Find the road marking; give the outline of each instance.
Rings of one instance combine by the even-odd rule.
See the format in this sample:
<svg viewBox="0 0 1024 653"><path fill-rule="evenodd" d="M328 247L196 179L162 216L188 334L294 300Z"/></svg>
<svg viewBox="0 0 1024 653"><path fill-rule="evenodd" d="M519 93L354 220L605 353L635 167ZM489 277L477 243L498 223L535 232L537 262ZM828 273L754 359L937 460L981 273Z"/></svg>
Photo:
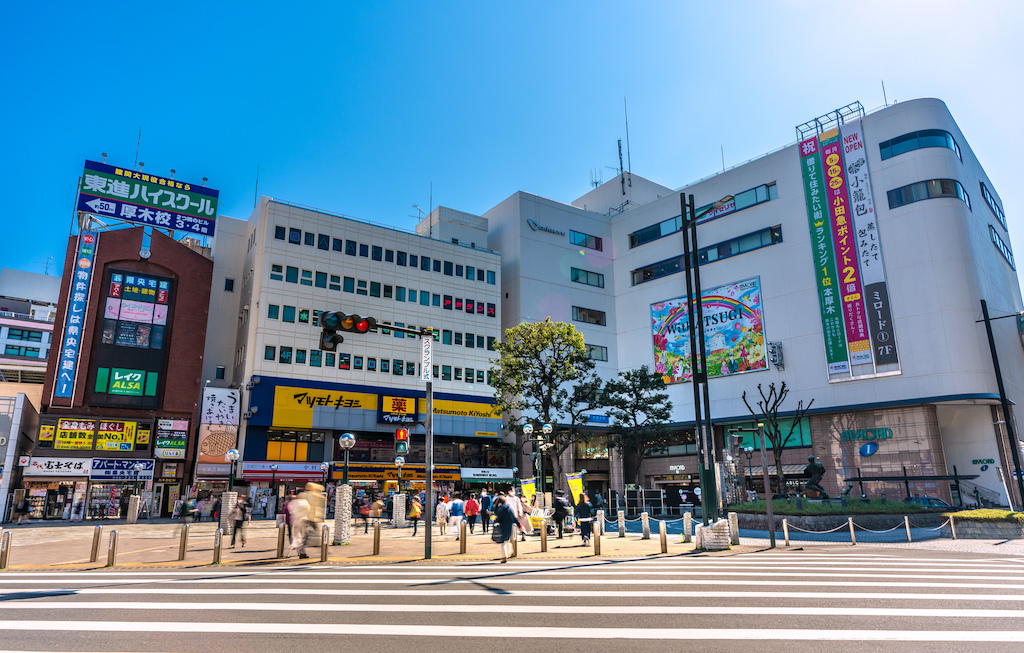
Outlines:
<svg viewBox="0 0 1024 653"><path fill-rule="evenodd" d="M915 593L897 592L795 592L773 591L718 591L706 590L684 591L662 590L588 590L584 592L577 590L422 589L393 589L367 588L363 589L317 589L316 596L461 597L476 597L485 596L502 598L515 597L629 598L636 599L685 598L736 598L833 599L862 601L867 599L888 600L934 600L948 603L952 600L965 601L1005 601L1024 602L1024 595L1018 594ZM90 588L72 589L4 588L0 591L22 595L19 599L31 599L34 593L41 598L51 598L56 594L67 596L94 595L157 595L236 596L241 593L247 596L308 596L312 593L306 588L246 589L215 589L178 587L174 588L161 587L157 588Z"/></svg>
<svg viewBox="0 0 1024 653"><path fill-rule="evenodd" d="M396 606L389 604L272 603L244 602L231 603L159 602L146 603L113 601L79 602L46 601L20 602L5 602L4 609L45 610L117 610L206 611L230 610L236 611L337 612L391 612ZM807 607L753 606L608 606L593 605L582 608L588 614L644 614L761 615L808 616ZM962 618L1024 618L1024 610L969 609L883 608L841 607L839 617L881 616ZM532 605L502 605L499 610L504 613L537 614L580 614L580 606L530 604ZM403 604L399 607L402 612L437 613L480 613L481 605L437 604Z"/></svg>
<svg viewBox="0 0 1024 653"><path fill-rule="evenodd" d="M619 628L525 627L428 625L420 624L368 624L359 622L342 624L305 623L169 622L73 621L47 620L43 621L0 621L0 631L138 632L242 634L340 635L347 638L371 636L460 637L535 639L552 639L717 640L862 641L995 642L1024 642L1024 633L1018 630L1008 631L842 630L802 629L697 629Z"/></svg>

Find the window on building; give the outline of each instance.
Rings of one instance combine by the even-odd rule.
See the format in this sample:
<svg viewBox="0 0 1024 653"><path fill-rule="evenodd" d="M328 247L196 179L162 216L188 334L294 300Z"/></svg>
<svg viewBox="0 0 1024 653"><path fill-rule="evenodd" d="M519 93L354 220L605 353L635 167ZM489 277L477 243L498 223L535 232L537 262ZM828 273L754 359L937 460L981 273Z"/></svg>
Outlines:
<svg viewBox="0 0 1024 653"><path fill-rule="evenodd" d="M600 288L604 288L604 275L599 273L584 270L576 268L571 268L571 281Z"/></svg>
<svg viewBox="0 0 1024 653"><path fill-rule="evenodd" d="M311 350L309 353L309 365L312 367L321 367L322 359L322 352L319 350Z"/></svg>
<svg viewBox="0 0 1024 653"><path fill-rule="evenodd" d="M353 361L353 370L363 370L363 356L354 356Z"/></svg>
<svg viewBox="0 0 1024 653"><path fill-rule="evenodd" d="M342 239L334 238L332 240L332 250L336 252L342 252L344 248Z"/></svg>
<svg viewBox="0 0 1024 653"><path fill-rule="evenodd" d="M385 250L385 261L391 263L395 262L394 261L394 252L395 251L387 249L389 250Z"/></svg>
<svg viewBox="0 0 1024 653"><path fill-rule="evenodd" d="M468 280L475 280L475 270L473 266L469 266L467 265L465 269L465 278Z"/></svg>
<svg viewBox="0 0 1024 653"><path fill-rule="evenodd" d="M309 323L310 313L310 309L302 309L298 311L298 323Z"/></svg>
<svg viewBox="0 0 1024 653"><path fill-rule="evenodd" d="M42 342L42 332L24 329L8 328L8 339L32 342Z"/></svg>
<svg viewBox="0 0 1024 653"><path fill-rule="evenodd" d="M301 280L300 281L301 285L311 286L313 285L312 278L312 271L308 270L302 270Z"/></svg>
<svg viewBox="0 0 1024 653"><path fill-rule="evenodd" d="M494 271L487 271L487 283L491 285L495 285L496 283L496 276Z"/></svg>
<svg viewBox="0 0 1024 653"><path fill-rule="evenodd" d="M334 275L330 275L330 280L329 289L333 291L341 291L341 277L338 275Z"/></svg>
<svg viewBox="0 0 1024 653"><path fill-rule="evenodd" d="M571 244L576 245L595 250L602 251L603 247L602 238L583 233L582 232L570 231L570 240Z"/></svg>
<svg viewBox="0 0 1024 653"><path fill-rule="evenodd" d="M406 288L401 286L396 286L395 291L396 295L394 300L402 302L406 301Z"/></svg>
<svg viewBox="0 0 1024 653"><path fill-rule="evenodd" d="M497 339L496 338L492 336L488 336L487 339L487 349L493 351L495 350L495 344Z"/></svg>
<svg viewBox="0 0 1024 653"><path fill-rule="evenodd" d="M319 272L315 272L315 287L322 288L327 288L327 273Z"/></svg>
<svg viewBox="0 0 1024 653"><path fill-rule="evenodd" d="M452 381L452 366L448 365L442 365L441 372L441 380L446 381Z"/></svg>
<svg viewBox="0 0 1024 653"><path fill-rule="evenodd" d="M701 264L705 264L783 242L781 226L774 226L754 232L700 249L698 255ZM683 255L654 263L632 271L631 276L632 286L677 273L684 269L685 261Z"/></svg>
<svg viewBox="0 0 1024 653"><path fill-rule="evenodd" d="M392 285L388 284L384 284L383 289L383 297L385 298L392 299L394 295L394 289Z"/></svg>
<svg viewBox="0 0 1024 653"><path fill-rule="evenodd" d="M224 285L224 291L229 292L234 292L234 285L235 281L231 278L225 278Z"/></svg>
<svg viewBox="0 0 1024 653"><path fill-rule="evenodd" d="M407 252L401 251L397 251L397 259L396 264L399 266L407 266L407 256L408 258Z"/></svg>
<svg viewBox="0 0 1024 653"><path fill-rule="evenodd" d="M479 348L484 348L485 344L484 343L485 339L483 335L477 335L476 338L476 347Z"/></svg>
<svg viewBox="0 0 1024 653"><path fill-rule="evenodd" d="M434 306L441 306L441 295L439 294L432 294L431 301L431 305Z"/></svg>
<svg viewBox="0 0 1024 653"><path fill-rule="evenodd" d="M369 296L378 298L381 297L381 282L370 281L370 289Z"/></svg>
<svg viewBox="0 0 1024 653"><path fill-rule="evenodd" d="M475 304L474 300L467 298L465 301L465 312L471 314L475 313Z"/></svg>
<svg viewBox="0 0 1024 653"><path fill-rule="evenodd" d="M355 293L355 278L345 276L343 280L343 291L347 293Z"/></svg>
<svg viewBox="0 0 1024 653"><path fill-rule="evenodd" d="M455 267L455 276L459 277L463 277L463 266L461 265L456 264Z"/></svg>
<svg viewBox="0 0 1024 653"><path fill-rule="evenodd" d="M468 348L475 348L475 335L471 333L465 333L465 346Z"/></svg>
<svg viewBox="0 0 1024 653"><path fill-rule="evenodd" d="M294 323L296 315L296 308L293 306L284 305L283 310L282 321Z"/></svg>
<svg viewBox="0 0 1024 653"><path fill-rule="evenodd" d="M399 359L394 359L392 367L392 375L399 376L403 375L404 367L404 361Z"/></svg>
<svg viewBox="0 0 1024 653"><path fill-rule="evenodd" d="M330 236L322 234L318 234L317 239L317 245L318 249L325 251L330 251Z"/></svg>
<svg viewBox="0 0 1024 653"><path fill-rule="evenodd" d="M454 264L449 261L444 261L444 276L454 276Z"/></svg>
<svg viewBox="0 0 1024 653"><path fill-rule="evenodd" d="M372 254L371 259L375 261L382 261L383 248L380 246L372 246Z"/></svg>
<svg viewBox="0 0 1024 653"><path fill-rule="evenodd" d="M302 233L301 229L289 228L289 243L294 244L301 245Z"/></svg>
<svg viewBox="0 0 1024 653"><path fill-rule="evenodd" d="M416 376L416 362L406 361L406 375L411 376Z"/></svg>
<svg viewBox="0 0 1024 653"><path fill-rule="evenodd" d="M463 369L460 367L455 367L454 370L454 378L457 382L462 380L462 375Z"/></svg>
<svg viewBox="0 0 1024 653"><path fill-rule="evenodd" d="M607 347L588 344L586 346L588 358L599 361L608 361L608 352Z"/></svg>
<svg viewBox="0 0 1024 653"><path fill-rule="evenodd" d="M956 198L964 201L970 209L971 207L969 196L958 181L947 179L938 179L918 182L899 188L891 190L887 193L889 208L892 209L922 200L941 198Z"/></svg>
<svg viewBox="0 0 1024 653"><path fill-rule="evenodd" d="M487 316L492 318L496 318L496 305L493 303L487 303Z"/></svg>
<svg viewBox="0 0 1024 653"><path fill-rule="evenodd" d="M40 349L33 347L18 346L9 344L5 346L5 355L32 357L39 357Z"/></svg>
<svg viewBox="0 0 1024 653"><path fill-rule="evenodd" d="M275 239L284 241L286 238L286 231L285 227L277 225L275 229L274 235Z"/></svg>
<svg viewBox="0 0 1024 653"><path fill-rule="evenodd" d="M734 199L718 208L712 210L712 204L708 204L695 209L695 214L700 217L698 223L703 223L750 207L765 202L777 199L777 188L775 183L770 183L746 190L736 195ZM681 216L675 216L667 219L634 232L629 235L630 248L633 248L678 232L682 227L682 221Z"/></svg>
<svg viewBox="0 0 1024 653"><path fill-rule="evenodd" d="M291 283L298 283L298 268L290 266L287 266L286 269L285 281Z"/></svg>
<svg viewBox="0 0 1024 653"><path fill-rule="evenodd" d="M380 373L386 373L390 372L390 360L381 358L380 363Z"/></svg>
<svg viewBox="0 0 1024 653"><path fill-rule="evenodd" d="M267 319L279 319L279 311L280 309L279 305L269 304L267 312Z"/></svg>
<svg viewBox="0 0 1024 653"><path fill-rule="evenodd" d="M336 355L332 352L324 352L324 366L332 369L335 365L335 361Z"/></svg>
<svg viewBox="0 0 1024 653"><path fill-rule="evenodd" d="M430 294L424 291L419 292L419 302L421 306L430 306Z"/></svg>
<svg viewBox="0 0 1024 653"><path fill-rule="evenodd" d="M306 358L307 350L303 349L297 349L295 353L295 364L305 364Z"/></svg>
<svg viewBox="0 0 1024 653"><path fill-rule="evenodd" d="M367 295L367 282L364 280L358 280L357 285L356 294L359 295L363 295L363 296Z"/></svg>
<svg viewBox="0 0 1024 653"><path fill-rule="evenodd" d="M316 235L310 232L305 232L304 237L305 245L310 246L315 246L315 241Z"/></svg>
<svg viewBox="0 0 1024 653"><path fill-rule="evenodd" d="M954 138L947 131L931 129L913 132L879 143L881 158L883 160L918 149L936 147L946 148L952 150L962 162L961 151Z"/></svg>
<svg viewBox="0 0 1024 653"><path fill-rule="evenodd" d="M276 356L276 347L268 345L265 348L265 354L264 356L265 360L271 361L275 360Z"/></svg>
<svg viewBox="0 0 1024 653"><path fill-rule="evenodd" d="M461 332L454 332L454 344L460 347L463 343L463 333Z"/></svg>
<svg viewBox="0 0 1024 653"><path fill-rule="evenodd" d="M450 295L444 295L443 306L444 310L452 310L453 306L453 297Z"/></svg>
<svg viewBox="0 0 1024 653"><path fill-rule="evenodd" d="M1004 212L1001 206L987 187L984 182L979 182L981 194L986 203L997 218L1005 231L1007 228L1007 224Z"/></svg>
<svg viewBox="0 0 1024 653"><path fill-rule="evenodd" d="M366 370L374 373L377 369L377 359L374 357L368 357L366 360Z"/></svg>
<svg viewBox="0 0 1024 653"><path fill-rule="evenodd" d="M281 346L279 356L279 363L286 364L292 364L292 356L293 348L289 346Z"/></svg>
<svg viewBox="0 0 1024 653"><path fill-rule="evenodd" d="M433 262L433 272L438 273L442 272L441 271L441 261L435 259Z"/></svg>
<svg viewBox="0 0 1024 653"><path fill-rule="evenodd" d="M364 258L369 257L369 245L359 243L359 256Z"/></svg>
<svg viewBox="0 0 1024 653"><path fill-rule="evenodd" d="M423 271L430 271L431 258L424 256L420 257L420 269Z"/></svg>
<svg viewBox="0 0 1024 653"><path fill-rule="evenodd" d="M226 370L225 366L216 366L215 371L215 378L218 380L225 380L225 374Z"/></svg>
<svg viewBox="0 0 1024 653"><path fill-rule="evenodd" d="M415 268L419 267L419 259L417 255L413 254L408 254L408 267Z"/></svg>
<svg viewBox="0 0 1024 653"><path fill-rule="evenodd" d="M465 368L465 379L466 383L474 383L475 375L475 370L472 368Z"/></svg>
<svg viewBox="0 0 1024 653"><path fill-rule="evenodd" d="M357 242L350 240L345 240L345 254L351 256L357 256Z"/></svg>
<svg viewBox="0 0 1024 653"><path fill-rule="evenodd" d="M408 297L407 301L411 302L412 303L416 303L417 299L417 291L413 289L409 289L408 292Z"/></svg>
<svg viewBox="0 0 1024 653"><path fill-rule="evenodd" d="M283 281L283 266L276 264L272 264L270 276L271 280Z"/></svg>
<svg viewBox="0 0 1024 653"><path fill-rule="evenodd" d="M452 345L452 330L442 330L442 338L441 342L445 345Z"/></svg>

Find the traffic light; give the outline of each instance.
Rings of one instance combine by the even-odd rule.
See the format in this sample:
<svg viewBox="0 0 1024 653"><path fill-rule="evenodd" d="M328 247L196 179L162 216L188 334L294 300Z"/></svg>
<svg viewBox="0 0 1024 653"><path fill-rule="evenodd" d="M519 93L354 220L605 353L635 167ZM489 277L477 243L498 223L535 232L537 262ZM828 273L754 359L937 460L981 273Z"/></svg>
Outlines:
<svg viewBox="0 0 1024 653"><path fill-rule="evenodd" d="M735 434L728 434L728 454L734 458L739 456L741 449L740 445L742 440L742 436Z"/></svg>
<svg viewBox="0 0 1024 653"><path fill-rule="evenodd" d="M397 455L404 455L408 454L409 448L409 430L404 428L398 428L395 433L395 451Z"/></svg>
<svg viewBox="0 0 1024 653"><path fill-rule="evenodd" d="M319 323L322 328L320 343L320 349L327 351L334 351L339 343L343 342L344 338L336 332L343 331L364 334L376 328L377 322L375 318L369 317L364 318L358 315L332 311L324 311L319 314Z"/></svg>

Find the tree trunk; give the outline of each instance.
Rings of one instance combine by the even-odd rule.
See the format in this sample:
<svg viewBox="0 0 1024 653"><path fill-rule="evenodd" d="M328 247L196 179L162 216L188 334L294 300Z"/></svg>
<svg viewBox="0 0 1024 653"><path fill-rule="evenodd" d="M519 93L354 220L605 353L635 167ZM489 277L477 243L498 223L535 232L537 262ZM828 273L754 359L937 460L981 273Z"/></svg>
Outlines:
<svg viewBox="0 0 1024 653"><path fill-rule="evenodd" d="M777 470L778 493L783 495L785 486L785 476L783 472L782 457L782 447L773 447L773 453Z"/></svg>

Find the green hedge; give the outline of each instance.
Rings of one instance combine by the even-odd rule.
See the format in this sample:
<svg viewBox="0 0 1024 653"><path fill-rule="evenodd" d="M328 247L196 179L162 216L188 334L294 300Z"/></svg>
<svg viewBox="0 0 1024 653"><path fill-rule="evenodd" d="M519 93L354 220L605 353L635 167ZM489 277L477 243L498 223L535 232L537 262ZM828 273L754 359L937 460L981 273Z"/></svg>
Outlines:
<svg viewBox="0 0 1024 653"><path fill-rule="evenodd" d="M802 507L798 507L796 500L773 500L773 514L783 516L853 515L868 514L896 514L900 515L933 512L938 512L937 509L924 508L918 504L873 499L867 502L857 499L851 499L845 507L837 499L828 503L812 503L806 500L802 501ZM730 506L728 510L739 513L766 514L766 503L763 499L758 501Z"/></svg>
<svg viewBox="0 0 1024 653"><path fill-rule="evenodd" d="M946 513L959 521L990 522L1001 522L1024 523L1024 513L992 509L980 509L951 513Z"/></svg>

